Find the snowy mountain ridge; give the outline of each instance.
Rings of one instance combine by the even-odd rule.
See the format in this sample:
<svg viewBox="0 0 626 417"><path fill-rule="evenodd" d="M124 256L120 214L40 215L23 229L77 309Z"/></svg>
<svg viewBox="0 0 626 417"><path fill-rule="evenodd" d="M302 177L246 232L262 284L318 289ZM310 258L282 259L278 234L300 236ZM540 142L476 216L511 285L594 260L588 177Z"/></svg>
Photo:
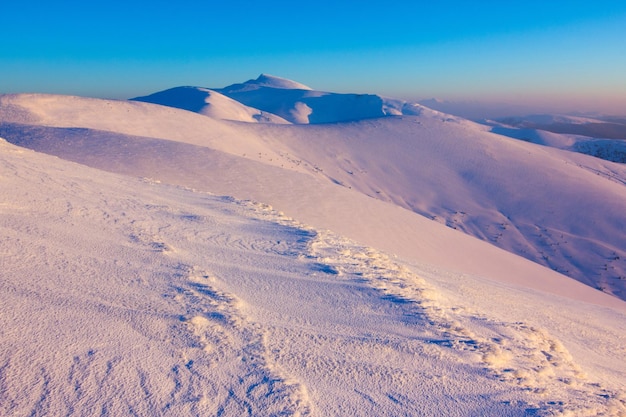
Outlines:
<svg viewBox="0 0 626 417"><path fill-rule="evenodd" d="M267 74L262 74L255 79L251 79L243 83L233 84L222 89L224 91L232 93L237 92L241 92L259 89L262 88L288 89L303 90L313 90L313 89L305 85L295 81Z"/></svg>
<svg viewBox="0 0 626 417"><path fill-rule="evenodd" d="M197 112L213 117L246 122L257 121L275 123L285 120L295 124L310 124L333 123L399 115L417 115L424 111L423 106L401 100L386 98L372 94L341 94L314 90L307 86L287 79L261 74L258 78L244 83L231 85L223 88L185 87L177 87L146 96L133 98L133 100L155 103ZM228 115L222 117L215 109L211 115L207 110L205 103L210 103L212 94L228 97L241 105L245 110L221 112ZM218 106L231 108L233 104L214 103ZM255 111L260 115L250 118L249 114ZM240 113L242 117L235 117Z"/></svg>
<svg viewBox="0 0 626 417"><path fill-rule="evenodd" d="M624 164L626 160L626 124L621 118L596 116L598 117L545 114L532 114L527 116L509 117L493 120L486 120L481 123L491 127L492 132L535 143L594 156L603 159Z"/></svg>
<svg viewBox="0 0 626 417"><path fill-rule="evenodd" d="M143 97L134 98L133 100L158 104L182 109L198 113L209 117L226 120L232 120L252 123L256 122L269 123L289 123L281 117L247 106L225 96L213 90L205 88L185 86L187 87L177 87L159 92Z"/></svg>
<svg viewBox="0 0 626 417"><path fill-rule="evenodd" d="M190 88L193 106L209 105L204 114L151 103L34 94L0 96L0 138L0 181L0 251L3 263L0 284L1 367L0 415L140 414L145 415L271 415L312 416L339 415L623 416L626 411L626 306L624 293L626 169L621 165L579 154L495 135L488 127L398 100L378 98L391 116L320 124L243 123L238 118L263 114L210 89ZM359 98L296 88L275 88L267 85L295 86L276 79L262 79L255 100L289 98L287 107L320 93L332 106L309 100L311 112L326 117ZM305 121L304 112L286 112Z"/></svg>
<svg viewBox="0 0 626 417"><path fill-rule="evenodd" d="M435 220L622 298L626 296L626 245L622 231L625 223L622 207L626 206L622 190L626 173L624 166L554 149L550 150L488 133L486 126L421 107L412 109L419 115L372 119L340 124L325 124L308 126L264 124L236 124L167 107L153 109L149 104L130 101L115 102L50 96L15 96L3 98L5 105L21 106L42 120L37 124L62 127L74 126L144 137L154 137L207 147L283 169L293 170L398 206ZM8 118L0 133L16 143L83 161L91 151L83 135L7 124ZM136 123L118 123L130 114ZM118 114L112 124L103 113ZM397 108L406 103L387 99ZM114 154L105 159L113 162L119 157ZM107 133L107 140L119 141ZM103 135L93 131L94 138ZM152 172L140 174L153 177ZM12 121L21 123L19 116ZM111 145L105 152L116 149Z"/></svg>

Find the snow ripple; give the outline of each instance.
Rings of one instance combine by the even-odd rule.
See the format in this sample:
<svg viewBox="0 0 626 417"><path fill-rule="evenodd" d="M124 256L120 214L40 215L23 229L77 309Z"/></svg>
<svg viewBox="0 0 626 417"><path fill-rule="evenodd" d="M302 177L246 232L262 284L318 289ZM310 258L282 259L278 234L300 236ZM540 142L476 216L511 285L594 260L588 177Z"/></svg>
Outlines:
<svg viewBox="0 0 626 417"><path fill-rule="evenodd" d="M450 305L438 296L437 292L421 278L383 253L325 231L318 233L309 245L309 255L314 258L321 269L338 276L356 277L379 291L384 300L402 305L422 319L417 325L424 325L431 334L424 342L457 352L465 360L471 359L475 364L488 370L492 377L500 381L517 386L540 398L535 404L529 404L528 411L533 410L534 415L554 416L616 416L626 412L626 395L604 387L600 384L589 380L560 341L550 335L546 331L523 322L503 322Z"/></svg>
<svg viewBox="0 0 626 417"><path fill-rule="evenodd" d="M258 325L248 321L240 311L241 301L233 295L222 292L211 285L215 277L192 266L181 265L180 269L187 281L175 288L177 301L186 312L180 319L179 332L187 331L192 338L181 354L185 365L174 370L181 387L185 387L186 391L172 392L172 403L194 402L198 407L193 413L209 412L213 415L251 416L260 415L310 416L310 407L305 388L284 375L274 366L267 356L263 333ZM212 383L216 373L230 380L230 384L217 385ZM210 393L205 390L207 386L211 387Z"/></svg>

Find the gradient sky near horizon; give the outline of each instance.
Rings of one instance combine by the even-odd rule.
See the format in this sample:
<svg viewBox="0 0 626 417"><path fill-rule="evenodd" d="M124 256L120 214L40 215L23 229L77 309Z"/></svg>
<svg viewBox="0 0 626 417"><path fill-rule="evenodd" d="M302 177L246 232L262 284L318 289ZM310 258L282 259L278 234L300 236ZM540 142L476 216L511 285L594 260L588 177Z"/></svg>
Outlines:
<svg viewBox="0 0 626 417"><path fill-rule="evenodd" d="M33 92L54 93L113 98L129 98L181 85L220 87L254 78L262 72L292 79L320 90L379 94L408 99L437 98L561 106L573 110L596 110L626 115L626 1L492 1L472 2L451 0L444 3L400 0L388 3L365 1L357 2L319 0L314 2L233 0L226 2L180 0L176 1L67 1L55 2L35 0L27 2L7 1L0 3L1 28L0 45L0 93Z"/></svg>

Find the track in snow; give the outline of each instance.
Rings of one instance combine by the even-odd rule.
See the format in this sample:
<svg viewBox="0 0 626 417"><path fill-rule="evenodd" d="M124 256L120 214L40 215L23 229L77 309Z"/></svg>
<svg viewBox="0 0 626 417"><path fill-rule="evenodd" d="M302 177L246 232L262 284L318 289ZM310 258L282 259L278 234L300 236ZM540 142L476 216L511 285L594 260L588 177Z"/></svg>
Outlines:
<svg viewBox="0 0 626 417"><path fill-rule="evenodd" d="M252 415L463 415L496 412L500 415L619 414L626 403L617 390L585 376L556 337L528 323L505 321L451 302L400 261L329 232L308 228L264 205L109 175L3 144L1 194L12 197L1 208L4 240L0 242L3 257L2 304L2 362L0 366L0 412L12 415L150 414L155 415L205 414L229 416Z"/></svg>

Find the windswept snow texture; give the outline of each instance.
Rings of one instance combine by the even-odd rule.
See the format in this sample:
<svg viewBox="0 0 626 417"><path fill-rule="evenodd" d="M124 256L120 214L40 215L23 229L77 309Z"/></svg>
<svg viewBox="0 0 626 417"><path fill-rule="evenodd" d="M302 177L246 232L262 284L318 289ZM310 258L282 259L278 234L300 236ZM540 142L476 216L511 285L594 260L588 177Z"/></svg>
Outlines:
<svg viewBox="0 0 626 417"><path fill-rule="evenodd" d="M606 365L624 355L624 312L506 287L496 287L484 294L480 288L493 285L455 273L405 266L380 252L329 232L309 228L263 205L162 185L153 181L119 177L0 143L2 235L3 270L0 310L2 364L0 410L3 415L252 415L423 415L427 416L596 414L617 415L625 411L623 361ZM504 294L522 301L517 308L488 306ZM579 331L594 339L593 348L581 343ZM471 286L460 301L457 285Z"/></svg>
<svg viewBox="0 0 626 417"><path fill-rule="evenodd" d="M384 100L387 109L410 108L415 115L312 126L260 124L231 122L155 104L44 95L0 96L0 136L12 143L0 141L0 252L2 256L0 295L0 415L102 415L325 416L329 415L458 416L623 416L626 412L626 302L591 287L621 296L624 282L610 275L624 272L625 171L622 165L487 133L486 127L400 101ZM516 255L524 254L552 267L580 271L586 285ZM291 91L293 85L267 75L260 82Z"/></svg>
<svg viewBox="0 0 626 417"><path fill-rule="evenodd" d="M7 110L6 122L40 118L39 124L65 126L70 125L178 141L215 150L273 167L297 172L410 210L481 239L621 298L626 298L626 217L623 209L626 205L626 167L585 156L516 141L486 132L484 126L421 107L419 116L375 119L349 123L314 126L232 124L166 108L156 108L148 104L52 96L4 96L6 109L23 108L15 117ZM141 168L141 147L131 151L128 144L107 145L102 139L84 143L85 138L93 136L50 131L29 133L29 125L5 123L0 133L14 143L113 171L159 178L169 161L164 161L154 173L150 167ZM179 147L166 154L179 165L189 165L183 159L195 158L204 152ZM218 165L208 166L206 160L192 176L205 176ZM260 168L245 163L241 169L251 170L251 177L259 176ZM94 160L92 143L101 143L102 156ZM118 117L135 118L135 123L121 124ZM242 197L261 198L262 194ZM184 168L194 172L193 165Z"/></svg>
<svg viewBox="0 0 626 417"><path fill-rule="evenodd" d="M484 132L481 126L461 119L424 112L419 118L381 119L350 124L340 127L320 126L303 130L266 128L262 132L267 138L282 137L281 143L288 145L290 152L313 166L316 173L332 182L411 210L486 241L622 298L626 298L626 167L586 156L532 145Z"/></svg>

